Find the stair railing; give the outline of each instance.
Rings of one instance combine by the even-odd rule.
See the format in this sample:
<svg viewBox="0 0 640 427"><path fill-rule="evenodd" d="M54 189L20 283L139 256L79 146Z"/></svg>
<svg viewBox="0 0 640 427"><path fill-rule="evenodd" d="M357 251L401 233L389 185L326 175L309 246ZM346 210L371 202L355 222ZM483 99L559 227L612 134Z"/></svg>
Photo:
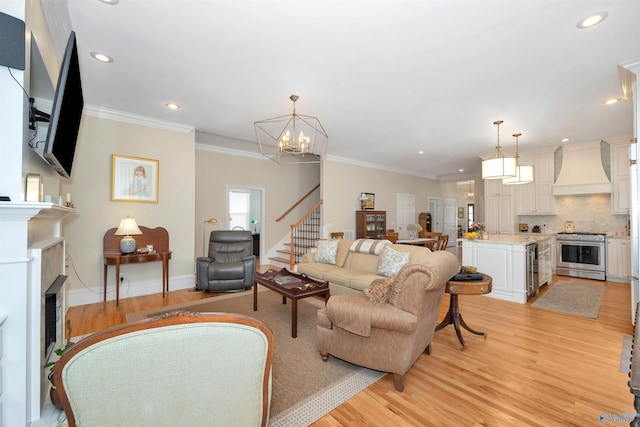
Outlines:
<svg viewBox="0 0 640 427"><path fill-rule="evenodd" d="M285 218L288 214L300 204L316 190L319 189L320 185L319 182L316 186L303 196L280 216L274 221L278 222Z"/></svg>
<svg viewBox="0 0 640 427"><path fill-rule="evenodd" d="M311 248L315 247L319 238L320 218L320 210L323 200L321 199L295 224L291 225L291 236L289 270L293 271L294 265L300 261L302 256Z"/></svg>

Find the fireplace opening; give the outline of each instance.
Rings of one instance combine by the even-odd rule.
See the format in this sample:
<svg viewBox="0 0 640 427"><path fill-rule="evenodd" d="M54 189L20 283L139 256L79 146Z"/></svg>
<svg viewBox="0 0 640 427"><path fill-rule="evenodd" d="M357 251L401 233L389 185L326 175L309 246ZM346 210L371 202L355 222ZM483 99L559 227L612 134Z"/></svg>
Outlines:
<svg viewBox="0 0 640 427"><path fill-rule="evenodd" d="M62 318L61 305L62 304L60 290L68 276L64 275L58 275L57 277L45 293L44 337L45 335L44 356L46 361L51 354L58 338L58 332L62 329L58 325Z"/></svg>

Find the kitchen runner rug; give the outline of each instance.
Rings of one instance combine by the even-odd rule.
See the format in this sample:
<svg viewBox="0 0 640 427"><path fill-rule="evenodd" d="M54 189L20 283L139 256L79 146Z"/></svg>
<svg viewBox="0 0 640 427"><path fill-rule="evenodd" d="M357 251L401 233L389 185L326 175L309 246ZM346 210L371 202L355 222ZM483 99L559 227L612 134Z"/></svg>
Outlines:
<svg viewBox="0 0 640 427"><path fill-rule="evenodd" d="M328 362L323 362L316 348L316 311L323 306L324 301L313 298L298 300L298 325L297 338L291 338L291 301L287 299L287 304L283 305L281 296L269 290L261 290L258 295L258 311L253 311L253 291L230 294L127 315L129 322L154 316L176 310L199 312L226 312L243 314L262 320L272 331L275 338L275 348L273 366L271 411L269 426L304 426L309 425L372 384L382 377L385 373L360 367L330 356Z"/></svg>
<svg viewBox="0 0 640 427"><path fill-rule="evenodd" d="M532 307L545 309L592 318L597 318L599 310L605 290L605 286L595 284L561 281L556 282L556 283L532 304Z"/></svg>

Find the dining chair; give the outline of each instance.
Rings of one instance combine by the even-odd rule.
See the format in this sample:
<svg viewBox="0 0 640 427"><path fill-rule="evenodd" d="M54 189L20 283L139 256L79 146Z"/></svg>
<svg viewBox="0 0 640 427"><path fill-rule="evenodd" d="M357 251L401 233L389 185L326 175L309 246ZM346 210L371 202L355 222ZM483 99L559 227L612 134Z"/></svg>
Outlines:
<svg viewBox="0 0 640 427"><path fill-rule="evenodd" d="M446 234L442 234L438 236L437 237L437 249L435 250L446 250L448 243L449 236Z"/></svg>

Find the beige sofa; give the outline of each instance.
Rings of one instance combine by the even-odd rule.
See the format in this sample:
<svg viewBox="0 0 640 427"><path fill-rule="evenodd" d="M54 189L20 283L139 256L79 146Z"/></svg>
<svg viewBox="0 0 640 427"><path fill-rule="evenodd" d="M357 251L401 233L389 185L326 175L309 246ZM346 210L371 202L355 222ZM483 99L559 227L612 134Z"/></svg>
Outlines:
<svg viewBox="0 0 640 427"><path fill-rule="evenodd" d="M351 251L354 240L344 239L339 239L336 257L336 264L319 263L314 262L315 254L311 253L303 255L301 263L297 264L297 271L317 280L329 281L330 295L354 295L360 293L370 285L375 279L385 279L386 277L376 273L381 260L381 254L360 253ZM409 264L424 264L428 256L433 255L429 249L421 246L394 244L388 244L391 248L397 251L410 254Z"/></svg>

